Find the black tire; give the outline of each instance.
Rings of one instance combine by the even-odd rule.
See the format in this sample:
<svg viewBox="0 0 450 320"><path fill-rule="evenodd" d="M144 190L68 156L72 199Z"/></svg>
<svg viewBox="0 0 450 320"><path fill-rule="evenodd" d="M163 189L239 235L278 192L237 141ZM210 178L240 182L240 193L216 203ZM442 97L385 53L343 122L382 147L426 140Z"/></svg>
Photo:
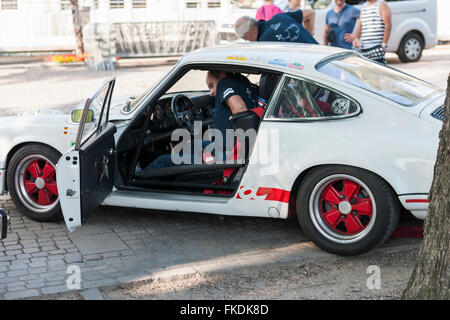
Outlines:
<svg viewBox="0 0 450 320"><path fill-rule="evenodd" d="M410 32L405 35L401 41L398 49L397 53L401 61L405 63L418 61L421 57L424 47L424 42L420 36L416 33Z"/></svg>
<svg viewBox="0 0 450 320"><path fill-rule="evenodd" d="M59 152L45 145L34 144L26 145L15 152L9 163L7 171L7 184L10 196L18 210L23 214L33 220L41 222L45 222L58 221L62 219L62 214L58 198L54 194L48 193L51 198L51 203L48 205L43 205L38 208L39 204L31 199L36 195L30 196L25 189L21 187L21 177L29 173L19 174L24 170L27 165L27 161L32 161L37 158L41 167L45 158L48 162L55 167L61 155ZM56 178L53 178L53 183L56 183ZM47 190L47 186L44 184L45 190Z"/></svg>
<svg viewBox="0 0 450 320"><path fill-rule="evenodd" d="M397 226L400 215L400 203L391 187L382 178L366 170L353 167L336 165L319 167L309 172L303 180L297 194L296 205L297 216L302 229L311 240L319 247L328 252L344 256L357 255L368 251L386 241L390 236ZM335 198L347 203L331 206L324 194L331 190L331 186L336 190L346 183L360 186L355 197L347 201L343 187L340 197ZM357 220L362 231L354 234L343 234L349 231L347 224ZM360 202L369 203L372 210L370 217L362 211L354 210ZM333 211L336 223L333 227L324 217Z"/></svg>

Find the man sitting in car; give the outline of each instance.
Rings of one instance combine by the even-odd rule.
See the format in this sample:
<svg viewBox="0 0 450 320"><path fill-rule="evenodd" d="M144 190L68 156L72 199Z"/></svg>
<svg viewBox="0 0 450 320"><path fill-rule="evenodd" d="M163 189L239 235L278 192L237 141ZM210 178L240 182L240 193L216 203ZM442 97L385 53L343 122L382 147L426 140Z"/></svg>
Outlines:
<svg viewBox="0 0 450 320"><path fill-rule="evenodd" d="M232 129L229 117L233 114L246 111L250 109L254 109L258 108L258 87L250 82L248 79L240 74L234 74L221 71L208 71L206 78L206 82L211 96L215 97L214 120L215 129L219 131L223 139L220 144L217 136L215 142L216 148L207 148L214 149L214 159L224 161L228 155L226 154L232 150L226 150L227 143L225 140L227 129ZM173 154L166 154L160 156L147 166L146 169L155 169L179 165L174 162L172 158ZM202 141L202 150L212 142L208 141ZM191 163L180 163L183 164L193 164L194 157L191 153ZM228 145L235 145L232 142Z"/></svg>

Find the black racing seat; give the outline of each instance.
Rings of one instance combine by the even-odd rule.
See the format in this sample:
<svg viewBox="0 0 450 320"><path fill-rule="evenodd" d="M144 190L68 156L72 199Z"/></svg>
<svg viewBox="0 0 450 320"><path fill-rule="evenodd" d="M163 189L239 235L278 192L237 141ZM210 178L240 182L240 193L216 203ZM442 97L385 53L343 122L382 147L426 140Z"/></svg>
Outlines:
<svg viewBox="0 0 450 320"><path fill-rule="evenodd" d="M270 101L269 100L275 89L280 79L280 75L268 73L261 75L259 85L259 96L266 101Z"/></svg>

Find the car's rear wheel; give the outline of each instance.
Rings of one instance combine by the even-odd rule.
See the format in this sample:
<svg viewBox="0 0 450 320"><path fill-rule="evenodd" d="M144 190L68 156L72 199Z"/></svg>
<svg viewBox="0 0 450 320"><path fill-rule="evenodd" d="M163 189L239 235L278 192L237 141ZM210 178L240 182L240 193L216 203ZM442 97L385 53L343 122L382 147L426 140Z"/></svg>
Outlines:
<svg viewBox="0 0 450 320"><path fill-rule="evenodd" d="M297 214L301 227L317 246L329 252L341 255L354 255L364 253L387 240L397 225L400 213L400 206L398 200L391 188L385 181L378 176L366 170L345 166L325 166L314 169L306 175L299 189L297 197Z"/></svg>
<svg viewBox="0 0 450 320"><path fill-rule="evenodd" d="M34 220L43 222L60 220L62 216L59 201L56 177L56 164L61 156L58 152L51 148L46 146L33 144L24 146L14 154L8 166L7 179L8 190L13 201L17 208L26 216Z"/></svg>
<svg viewBox="0 0 450 320"><path fill-rule="evenodd" d="M423 51L424 45L422 38L416 33L410 32L404 36L400 43L397 53L401 61L406 63L409 62L414 62L418 61L421 57Z"/></svg>

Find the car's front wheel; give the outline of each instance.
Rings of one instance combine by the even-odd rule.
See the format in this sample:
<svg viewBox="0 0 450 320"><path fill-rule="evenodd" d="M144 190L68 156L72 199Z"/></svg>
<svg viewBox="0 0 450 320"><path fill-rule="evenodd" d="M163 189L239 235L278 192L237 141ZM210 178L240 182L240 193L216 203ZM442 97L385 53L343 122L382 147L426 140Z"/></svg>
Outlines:
<svg viewBox="0 0 450 320"><path fill-rule="evenodd" d="M22 147L14 154L9 163L7 174L7 183L9 192L12 199L17 208L25 215L34 220L43 222L56 221L62 218L59 202L56 177L56 165L61 155L55 150L46 146L33 144Z"/></svg>
<svg viewBox="0 0 450 320"><path fill-rule="evenodd" d="M386 241L397 226L400 213L400 205L390 186L378 176L366 170L347 166L324 166L312 170L305 177L299 189L297 197L297 215L302 229L316 245L328 252L343 255L355 255L363 253Z"/></svg>

